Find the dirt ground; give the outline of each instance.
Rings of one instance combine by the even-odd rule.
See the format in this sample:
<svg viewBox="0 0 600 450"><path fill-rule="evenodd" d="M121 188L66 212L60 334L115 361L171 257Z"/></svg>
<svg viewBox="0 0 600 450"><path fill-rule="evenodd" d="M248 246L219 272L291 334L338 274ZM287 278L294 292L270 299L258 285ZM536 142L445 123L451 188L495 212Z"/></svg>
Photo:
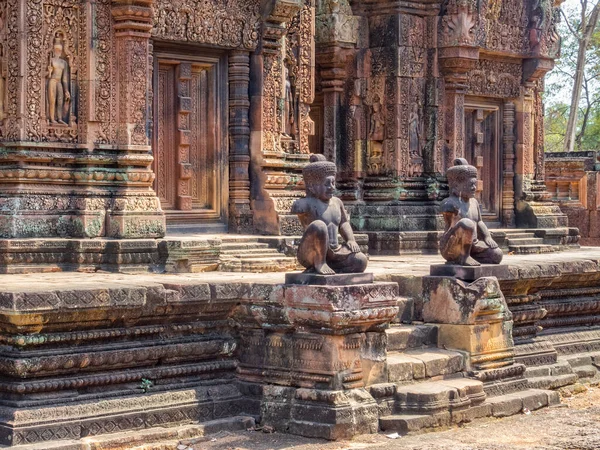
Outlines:
<svg viewBox="0 0 600 450"><path fill-rule="evenodd" d="M193 446L193 450L275 450L282 449L305 450L354 450L370 448L381 450L395 449L410 450L438 450L442 449L463 450L504 450L521 449L600 450L600 387L589 387L585 392L564 398L561 405L501 419L480 419L466 425L450 429L407 435L392 440L384 434L359 436L350 441L331 442L276 433L269 434L258 431L249 431L237 433L224 432L204 438Z"/></svg>

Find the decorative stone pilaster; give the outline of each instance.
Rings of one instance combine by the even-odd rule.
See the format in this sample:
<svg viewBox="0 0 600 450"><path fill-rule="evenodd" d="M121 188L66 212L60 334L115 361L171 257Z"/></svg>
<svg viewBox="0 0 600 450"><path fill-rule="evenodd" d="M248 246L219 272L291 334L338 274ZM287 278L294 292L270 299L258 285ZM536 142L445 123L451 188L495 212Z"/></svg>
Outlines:
<svg viewBox="0 0 600 450"><path fill-rule="evenodd" d="M515 162L515 137L514 133L515 121L515 106L513 102L505 102L503 109L503 133L502 137L503 153L503 178L501 216L503 225L507 227L514 226L515 196L514 188Z"/></svg>
<svg viewBox="0 0 600 450"><path fill-rule="evenodd" d="M289 212L293 201L302 196L301 169L308 160L308 135L312 133L313 125L309 115L310 107L314 94L314 6L311 0L276 0L269 11L265 12L266 18L262 25L261 43L252 58L251 68L253 81L251 88L251 144L252 208L254 215L254 228L260 233L292 235L301 234L302 229L296 217Z"/></svg>
<svg viewBox="0 0 600 450"><path fill-rule="evenodd" d="M249 233L253 230L252 217L250 206L250 191L249 168L250 159L249 148L250 133L249 118L249 110L250 104L248 87L250 71L249 62L249 53L245 51L231 51L229 58L229 134L230 138L229 161L229 228L231 232L242 233Z"/></svg>
<svg viewBox="0 0 600 450"><path fill-rule="evenodd" d="M384 329L397 313L396 301L398 286L394 283L374 283L349 286L254 285L244 298L237 317L242 324L240 358L238 370L242 391L251 397L256 412L260 411L263 423L301 435L331 439L347 438L359 433L375 432L378 428L377 404L365 388L367 380L372 379L384 369L369 359L375 342L384 348ZM380 340L372 335L382 335Z"/></svg>
<svg viewBox="0 0 600 450"><path fill-rule="evenodd" d="M118 104L117 147L128 159L137 160L149 152L149 113L151 106L151 75L152 71L150 47L150 39L153 19L152 8L153 0L113 0L111 12L114 21L115 39L115 47L118 57L117 68ZM154 177L148 163L145 168L150 175L146 184L135 188L136 179L128 176L125 180L134 182L131 187L116 194L113 208L107 213L107 236L119 238L154 237L164 236L166 229L165 219L160 207L160 203L151 186ZM187 204L187 196L183 185L178 193L180 203ZM185 102L181 100L182 108L179 114L186 115ZM180 145L185 146L185 139L180 139ZM178 164L185 164L185 156ZM117 206L123 204L123 209Z"/></svg>
<svg viewBox="0 0 600 450"><path fill-rule="evenodd" d="M348 66L347 59L352 53L358 38L358 18L353 16L348 0L339 2L325 1L320 3L316 17L316 31L317 63L320 67L321 83L323 93L324 147L324 154L327 159L339 163L342 156L342 147L349 152L353 151L348 146L348 141L344 145L346 120L344 114L343 95Z"/></svg>
<svg viewBox="0 0 600 450"><path fill-rule="evenodd" d="M439 38L439 50L438 54L440 69L444 77L445 93L445 128L444 132L447 147L443 166L444 170L452 166L454 159L464 156L464 97L467 91L467 73L474 68L479 58L479 50L475 42L475 28L477 24L475 6L468 0L457 0L449 3L446 14L440 17Z"/></svg>

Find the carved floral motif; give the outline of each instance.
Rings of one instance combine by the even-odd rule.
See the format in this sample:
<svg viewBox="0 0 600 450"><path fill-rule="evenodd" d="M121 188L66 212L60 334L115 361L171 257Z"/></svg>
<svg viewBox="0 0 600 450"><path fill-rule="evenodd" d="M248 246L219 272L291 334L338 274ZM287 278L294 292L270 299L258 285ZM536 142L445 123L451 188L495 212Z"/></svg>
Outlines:
<svg viewBox="0 0 600 450"><path fill-rule="evenodd" d="M153 5L154 13L154 26L152 32L153 37L169 40L190 42L214 45L230 48L237 48L254 49L258 43L259 0L254 0L156 0Z"/></svg>
<svg viewBox="0 0 600 450"><path fill-rule="evenodd" d="M522 73L522 66L519 64L484 59L477 61L477 66L469 74L468 79L470 91L473 95L482 95L506 98L516 98L520 96L520 92Z"/></svg>

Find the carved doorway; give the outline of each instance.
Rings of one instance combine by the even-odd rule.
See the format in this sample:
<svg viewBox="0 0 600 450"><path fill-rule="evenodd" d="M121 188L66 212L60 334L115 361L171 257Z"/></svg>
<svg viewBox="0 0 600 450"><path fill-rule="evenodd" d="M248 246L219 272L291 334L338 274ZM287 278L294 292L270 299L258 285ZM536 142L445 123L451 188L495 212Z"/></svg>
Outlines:
<svg viewBox="0 0 600 450"><path fill-rule="evenodd" d="M167 218L167 223L199 226L219 223L226 224L226 205L228 192L227 175L227 141L226 137L227 119L225 115L227 74L224 59L219 56L205 56L184 57L176 53L156 52L154 60L154 155L155 189Z"/></svg>
<svg viewBox="0 0 600 450"><path fill-rule="evenodd" d="M502 183L501 162L501 113L499 105L487 104L471 104L465 103L465 125L464 130L465 156L469 163L477 167L479 180L476 196L481 205L483 220L491 226L500 226L501 218Z"/></svg>

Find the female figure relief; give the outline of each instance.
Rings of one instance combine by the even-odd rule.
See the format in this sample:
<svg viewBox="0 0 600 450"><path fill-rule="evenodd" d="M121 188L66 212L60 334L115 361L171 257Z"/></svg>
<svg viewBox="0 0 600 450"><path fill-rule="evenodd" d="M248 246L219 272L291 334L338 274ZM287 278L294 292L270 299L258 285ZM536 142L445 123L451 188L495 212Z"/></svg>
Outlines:
<svg viewBox="0 0 600 450"><path fill-rule="evenodd" d="M47 76L48 78L47 92L48 104L48 116L50 124L54 124L67 125L69 114L71 96L69 88L69 66L68 62L63 56L64 47L62 33L56 33L53 44L53 53L50 59Z"/></svg>

